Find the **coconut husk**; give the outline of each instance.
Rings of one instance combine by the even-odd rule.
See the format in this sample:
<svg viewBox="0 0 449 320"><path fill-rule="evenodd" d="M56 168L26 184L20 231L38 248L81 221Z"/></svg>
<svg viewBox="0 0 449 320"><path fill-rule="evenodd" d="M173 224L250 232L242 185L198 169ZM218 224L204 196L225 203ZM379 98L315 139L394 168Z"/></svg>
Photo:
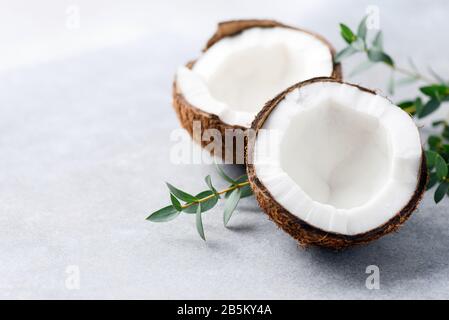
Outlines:
<svg viewBox="0 0 449 320"><path fill-rule="evenodd" d="M245 150L245 156L247 160L247 171L249 182L260 207L269 217L278 226L298 241L299 245L303 247L314 246L325 247L338 250L351 246L369 243L387 234L397 231L417 207L426 189L428 177L426 162L425 153L423 152L415 191L409 202L392 218L386 223L368 232L351 236L326 232L311 225L292 214L282 207L273 197L257 176L257 173L250 157L253 157L253 144L248 144ZM315 78L292 86L267 103L263 109L258 115L252 124L252 129L257 132L263 125L270 114L289 92L315 82L333 82L344 83L342 81L330 78ZM352 84L348 84L371 94L377 94L374 91Z"/></svg>

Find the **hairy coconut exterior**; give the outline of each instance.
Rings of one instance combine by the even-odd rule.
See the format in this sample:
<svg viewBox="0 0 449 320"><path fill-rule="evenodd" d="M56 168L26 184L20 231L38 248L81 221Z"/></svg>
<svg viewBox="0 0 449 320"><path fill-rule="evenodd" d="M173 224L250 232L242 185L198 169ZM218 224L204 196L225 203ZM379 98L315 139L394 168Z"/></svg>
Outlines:
<svg viewBox="0 0 449 320"><path fill-rule="evenodd" d="M245 155L247 163L247 172L250 183L260 207L269 217L273 221L281 228L297 240L302 247L315 246L319 246L339 250L350 246L368 243L390 233L398 230L416 208L422 197L425 192L428 176L424 151L422 157L419 175L415 191L409 202L392 218L386 223L366 233L354 235L345 235L326 232L311 225L295 216L282 207L273 197L264 185L257 177L257 173L252 162L253 152L253 143L247 145ZM257 116L252 125L252 129L259 130L273 110L284 98L288 93L297 88L316 82L332 82L345 83L343 82L330 78L315 78L295 85L289 88L267 103L264 108ZM374 91L355 85L346 83L361 90L376 95Z"/></svg>
<svg viewBox="0 0 449 320"><path fill-rule="evenodd" d="M239 126L235 126L229 125L220 120L218 116L204 111L192 105L187 101L182 93L178 90L175 79L173 86L173 106L176 112L182 127L187 130L194 141L204 147L208 145L212 141L203 141L202 137L205 131L211 129L215 129L219 131L222 138L221 158L228 163L237 163L242 164L244 163L244 159L243 155L239 158L235 151L235 145L232 146L232 150L228 151L232 158L233 159L224 159L227 151L225 141L226 130L231 130L238 134L244 135L246 128ZM200 135L195 135L193 126L194 121L198 121L201 125ZM211 154L217 155L218 150L210 149ZM193 61L186 66L190 68L193 66Z"/></svg>
<svg viewBox="0 0 449 320"><path fill-rule="evenodd" d="M178 87L175 79L173 86L173 106L177 114L181 124L189 133L195 141L204 147L210 143L210 141L201 141L201 137L193 137L193 121L200 121L201 125L201 136L206 129L216 129L220 131L222 138L222 150L221 154L223 159L229 162L230 159L225 159L226 150L225 145L225 130L234 130L239 129L243 131L247 129L245 127L230 125L220 120L218 116L201 110L201 106L194 106L187 101ZM236 20L219 23L217 31L210 39L203 50L204 53L217 42L224 38L237 35L243 31L252 28L265 28L282 27L309 33L324 43L330 50L333 56L335 56L335 50L329 42L321 36L311 32L282 24L272 20ZM331 77L338 79L342 78L341 64L334 64L334 68ZM232 163L244 163L243 154L238 157L235 153L235 145L233 150L228 151L233 157ZM196 61L191 61L185 66L191 70ZM238 130L236 135L241 135Z"/></svg>

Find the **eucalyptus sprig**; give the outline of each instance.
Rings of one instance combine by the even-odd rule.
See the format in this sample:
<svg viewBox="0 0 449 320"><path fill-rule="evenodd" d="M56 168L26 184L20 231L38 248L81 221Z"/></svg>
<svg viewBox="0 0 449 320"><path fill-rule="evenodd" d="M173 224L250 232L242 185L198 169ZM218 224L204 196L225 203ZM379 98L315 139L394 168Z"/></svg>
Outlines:
<svg viewBox="0 0 449 320"><path fill-rule="evenodd" d="M408 59L409 68L399 67L394 61L390 54L387 54L384 49L383 38L383 34L381 30L377 30L373 35L367 27L367 16L359 24L357 28L357 33L354 33L346 24L340 23L340 33L347 46L337 53L334 60L338 63L358 53L364 54L367 59L357 66L349 75L352 76L368 69L380 63L383 64L391 69L391 74L388 83L388 90L393 95L396 87L414 83L418 81L426 83L427 87L422 87L423 91L435 91L437 86L447 87L449 83L436 73L433 69L429 67L429 72L433 77L422 74L418 69L412 59ZM397 79L397 74L401 74L402 78ZM441 98L448 95L446 92ZM441 87L439 91L444 91Z"/></svg>
<svg viewBox="0 0 449 320"><path fill-rule="evenodd" d="M432 135L428 137L427 144L428 149L426 150L427 164L429 175L429 181L427 187L428 190L432 188L436 185L438 185L434 194L434 199L436 203L440 202L449 191L449 170L448 166L449 160L449 124L445 121L435 121L433 124L434 127L441 127L441 135Z"/></svg>
<svg viewBox="0 0 449 320"><path fill-rule="evenodd" d="M171 204L156 211L145 219L154 222L165 222L173 220L182 213L189 214L195 214L196 226L197 232L203 240L206 240L202 219L202 214L207 211L213 208L224 195L225 203L223 218L224 227L226 227L240 200L241 199L252 195L252 191L246 174L234 179L227 175L219 165L215 164L217 172L221 178L229 184L228 188L218 191L212 183L211 176L207 175L204 180L208 188L194 196L175 187L167 182Z"/></svg>
<svg viewBox="0 0 449 320"><path fill-rule="evenodd" d="M395 64L391 56L386 53L383 48L383 35L381 31L377 32L374 38L370 37L366 23L367 21L367 16L359 23L356 34L346 25L342 23L340 25L340 33L342 37L347 44L347 46L336 54L335 59L334 59L336 63L340 63L345 59L357 53L361 53L366 54L368 60L359 65L352 73L353 74L366 70L378 63L383 63L394 69L396 68ZM370 38L373 40L369 41Z"/></svg>
<svg viewBox="0 0 449 320"><path fill-rule="evenodd" d="M423 118L434 112L445 102L449 101L449 82L439 75L433 69L429 68L429 72L432 77L421 74L416 66L410 58L409 61L410 69L398 67L390 55L385 52L383 44L383 36L382 31L378 30L374 35L370 34L366 24L367 16L359 23L356 34L346 24L340 24L340 33L347 46L336 54L335 61L338 63L352 56L357 53L361 53L366 55L367 60L361 63L350 75L364 71L373 66L379 63L383 64L391 69L391 74L388 86L389 92L393 95L397 86L414 83L419 81L426 84L423 86L419 87L419 94L412 98L398 103L398 106L415 118ZM428 190L438 185L433 196L436 203L440 202L447 194L449 197L449 171L448 167L449 159L449 126L446 121L442 120L433 123L433 127L442 127L440 134L430 136L427 141L425 153L426 153L429 176ZM396 73L402 74L404 78L396 79Z"/></svg>

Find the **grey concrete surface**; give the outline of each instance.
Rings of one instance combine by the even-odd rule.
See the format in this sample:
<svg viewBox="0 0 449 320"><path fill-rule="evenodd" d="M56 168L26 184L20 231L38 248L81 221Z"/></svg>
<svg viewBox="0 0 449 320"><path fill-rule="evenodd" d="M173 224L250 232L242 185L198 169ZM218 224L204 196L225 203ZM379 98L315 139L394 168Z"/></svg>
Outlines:
<svg viewBox="0 0 449 320"><path fill-rule="evenodd" d="M164 182L168 181L193 192L203 189L203 176L213 172L211 165L176 165L169 162L170 133L179 126L171 107L171 82L177 66L196 56L218 20L242 17L269 17L317 31L341 48L337 25L341 20L356 25L368 4L378 4L387 47L403 63L410 54L424 67L429 64L449 75L448 42L442 40L442 30L449 30L448 1L314 1L310 2L250 1L200 1L188 5L181 2L136 2L122 11L125 18L141 17L147 32L143 37L117 45L104 46L56 59L11 68L0 73L0 298L13 299L138 298L167 299L320 299L449 298L449 200L436 207L428 194L420 207L399 233L384 238L370 245L337 252L319 249L301 250L295 242L266 218L252 198L243 200L228 229L222 227L221 204L205 216L204 222L208 240L205 244L196 234L193 216L182 216L168 224L153 224L143 220L151 211L166 204L168 200ZM352 80L382 90L387 76L384 69L377 68ZM380 270L380 290L368 290L365 285L367 265L377 265ZM79 289L71 289L70 282L73 270L79 270ZM397 97L415 94L413 86L400 90ZM90 6L86 3L80 7L86 13ZM227 168L236 174L242 168Z"/></svg>

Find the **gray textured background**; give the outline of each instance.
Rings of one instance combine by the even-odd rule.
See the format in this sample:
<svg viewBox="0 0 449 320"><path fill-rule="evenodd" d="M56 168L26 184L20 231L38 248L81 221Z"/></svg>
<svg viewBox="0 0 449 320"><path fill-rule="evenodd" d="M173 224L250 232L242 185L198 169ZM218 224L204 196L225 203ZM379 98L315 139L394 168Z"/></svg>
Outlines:
<svg viewBox="0 0 449 320"><path fill-rule="evenodd" d="M317 31L341 48L337 25L342 20L354 26L363 15L367 4L378 4L387 47L393 56L404 62L409 54L423 67L430 64L449 75L448 45L442 36L449 28L447 1L236 1L199 1L189 4L179 1L43 1L33 5L22 1L2 1L0 51L5 53L0 68L0 298L249 298L292 299L315 298L449 298L449 230L448 201L435 207L429 195L401 231L369 245L338 253L319 249L303 250L266 218L252 198L243 200L228 229L222 226L221 205L206 215L204 220L208 243L202 242L196 234L193 216L183 216L168 224L152 224L143 220L153 210L168 203L164 180L194 192L203 188L202 178L214 169L207 165L174 165L169 162L170 132L179 126L171 107L171 82L177 66L195 57L220 20L245 17L272 18ZM381 90L388 76L381 67L352 80ZM68 30L64 27L67 5L79 5L81 20L80 30ZM380 268L380 290L367 290L365 268L372 263ZM81 278L79 290L68 290L65 285L69 265L79 266ZM414 94L413 86L400 91L396 98Z"/></svg>

